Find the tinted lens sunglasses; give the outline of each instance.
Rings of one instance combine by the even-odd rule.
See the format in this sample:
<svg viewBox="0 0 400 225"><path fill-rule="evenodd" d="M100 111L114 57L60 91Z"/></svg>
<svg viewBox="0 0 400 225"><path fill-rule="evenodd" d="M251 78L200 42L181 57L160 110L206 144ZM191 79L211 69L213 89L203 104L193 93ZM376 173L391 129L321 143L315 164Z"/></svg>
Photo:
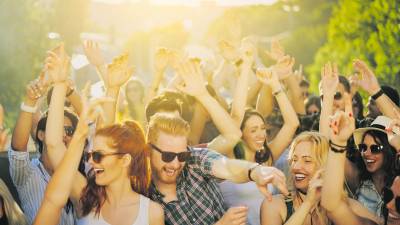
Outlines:
<svg viewBox="0 0 400 225"><path fill-rule="evenodd" d="M396 210L399 214L400 212L400 196L397 196L395 197L391 189L387 187L384 187L383 190L383 198L385 205L387 204L395 198L395 202Z"/></svg>
<svg viewBox="0 0 400 225"><path fill-rule="evenodd" d="M93 162L97 163L101 163L102 159L107 156L116 155L122 155L127 153L121 153L117 152L111 153L105 153L98 151L92 151L90 152L86 152L85 155L84 159L85 161L89 161L90 158L92 158Z"/></svg>
<svg viewBox="0 0 400 225"><path fill-rule="evenodd" d="M340 92L336 92L334 96L334 100L341 100L342 98L342 94ZM320 97L323 102L323 95L320 96Z"/></svg>
<svg viewBox="0 0 400 225"><path fill-rule="evenodd" d="M383 147L382 145L376 145L374 144L370 146L371 153L376 154L380 153L381 151L382 153ZM366 144L358 144L358 148L361 153L362 151L362 153L367 151L368 147Z"/></svg>
<svg viewBox="0 0 400 225"><path fill-rule="evenodd" d="M184 162L190 157L191 153L189 148L187 146L187 151L178 153L164 151L159 148L156 146L152 144L150 144L150 146L161 154L162 161L166 162L167 163L171 162L177 157L179 162Z"/></svg>
<svg viewBox="0 0 400 225"><path fill-rule="evenodd" d="M70 126L64 126L64 130L66 135L68 136L72 136L73 135L75 130L74 127Z"/></svg>

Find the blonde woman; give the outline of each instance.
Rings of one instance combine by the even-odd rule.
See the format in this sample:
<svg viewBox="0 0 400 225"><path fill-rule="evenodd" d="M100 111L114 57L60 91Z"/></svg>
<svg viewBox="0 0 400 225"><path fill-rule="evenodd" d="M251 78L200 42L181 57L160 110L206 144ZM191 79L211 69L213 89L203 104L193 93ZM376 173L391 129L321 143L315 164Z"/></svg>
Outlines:
<svg viewBox="0 0 400 225"><path fill-rule="evenodd" d="M25 216L20 208L13 198L7 187L5 183L0 179L0 224L17 225L26 225L28 224L26 220Z"/></svg>
<svg viewBox="0 0 400 225"><path fill-rule="evenodd" d="M289 153L289 162L293 181L295 189L292 193L290 198L285 199L282 195L277 195L273 197L272 201L264 200L261 209L261 225L300 225L304 224L311 225L325 225L332 224L330 214L320 205L321 191L323 182L322 177L323 174L322 169L326 163L329 149L330 149L328 139L317 132L304 132L295 138L291 145ZM348 214L343 216L356 215L357 219L361 217L374 218L360 204L353 200L346 198L343 191L342 196L349 207ZM375 224L370 220L366 219L367 224Z"/></svg>

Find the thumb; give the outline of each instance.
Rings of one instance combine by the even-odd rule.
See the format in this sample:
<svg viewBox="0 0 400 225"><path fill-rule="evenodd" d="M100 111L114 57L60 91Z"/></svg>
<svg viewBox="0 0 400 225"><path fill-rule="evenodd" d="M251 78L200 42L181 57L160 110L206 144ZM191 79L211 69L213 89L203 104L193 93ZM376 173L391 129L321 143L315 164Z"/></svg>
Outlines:
<svg viewBox="0 0 400 225"><path fill-rule="evenodd" d="M272 199L272 195L268 189L266 185L258 185L257 183L257 187L262 194L266 197L268 201L271 201Z"/></svg>

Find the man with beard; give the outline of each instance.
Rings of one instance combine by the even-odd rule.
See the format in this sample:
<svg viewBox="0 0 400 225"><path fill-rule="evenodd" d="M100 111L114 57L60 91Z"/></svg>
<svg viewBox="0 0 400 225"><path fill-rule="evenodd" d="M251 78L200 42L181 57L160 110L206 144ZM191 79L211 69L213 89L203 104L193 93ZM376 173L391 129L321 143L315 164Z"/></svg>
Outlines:
<svg viewBox="0 0 400 225"><path fill-rule="evenodd" d="M222 196L216 182L218 180L229 180L233 182L240 183L252 181L256 182L262 192L270 198L271 196L267 189L267 184L272 183L284 194L288 194L285 184L285 178L282 172L275 168L262 166L258 164L240 160L229 159L213 151L206 149L194 149L187 146L190 128L188 123L178 116L162 113L156 113L150 120L148 130L148 140L151 150L151 162L153 174L150 189L150 198L163 206L165 214L166 224L221 224L246 223L247 207L241 206L231 208L225 213Z"/></svg>

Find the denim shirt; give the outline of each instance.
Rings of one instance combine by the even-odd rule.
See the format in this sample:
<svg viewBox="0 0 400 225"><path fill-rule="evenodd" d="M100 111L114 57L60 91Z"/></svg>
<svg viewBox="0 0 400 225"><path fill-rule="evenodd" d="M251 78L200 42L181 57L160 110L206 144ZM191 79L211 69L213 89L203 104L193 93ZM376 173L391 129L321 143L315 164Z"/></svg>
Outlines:
<svg viewBox="0 0 400 225"><path fill-rule="evenodd" d="M376 189L374 183L370 180L365 180L367 181L363 181L361 185L358 189L356 195L358 201L370 211L379 217L383 217L382 212L382 207L384 203L382 198L381 196Z"/></svg>

